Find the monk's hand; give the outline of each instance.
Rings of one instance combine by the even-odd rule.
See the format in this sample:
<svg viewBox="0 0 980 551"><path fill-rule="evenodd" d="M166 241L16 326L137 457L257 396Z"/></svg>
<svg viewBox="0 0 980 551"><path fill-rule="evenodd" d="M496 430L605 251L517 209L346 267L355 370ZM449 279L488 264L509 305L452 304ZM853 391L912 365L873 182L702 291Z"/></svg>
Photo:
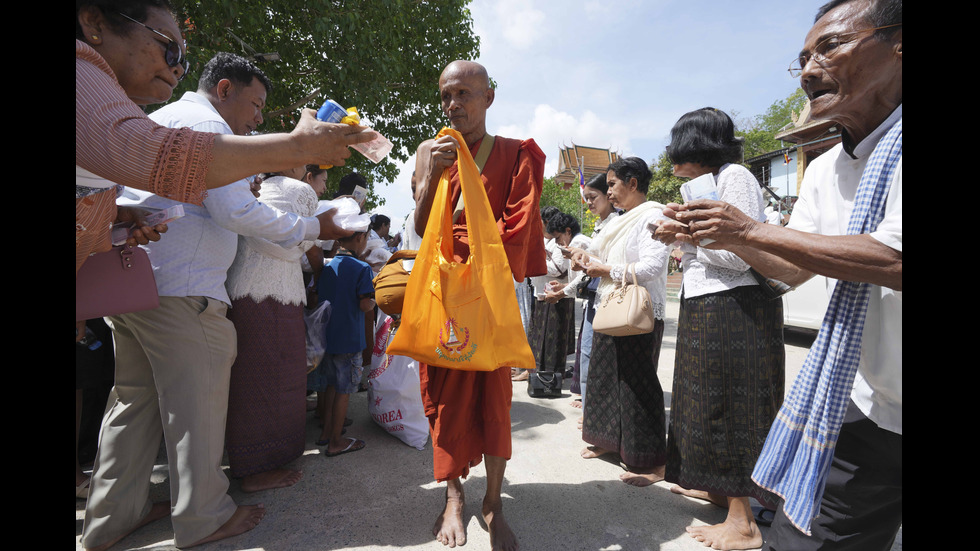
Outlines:
<svg viewBox="0 0 980 551"><path fill-rule="evenodd" d="M444 135L434 140L429 151L431 174L438 178L444 170L450 167L456 162L457 156L457 150L459 145L453 137L448 135Z"/></svg>
<svg viewBox="0 0 980 551"><path fill-rule="evenodd" d="M140 208L125 206L119 206L117 210L116 222L127 222L132 224L129 236L125 242L129 246L145 245L152 241L159 241L162 233L165 233L168 229L167 224L160 224L153 226L146 225L145 218L150 212Z"/></svg>
<svg viewBox="0 0 980 551"><path fill-rule="evenodd" d="M354 231L342 228L333 220L337 212L337 208L332 208L316 216L320 224L320 232L317 239L326 240L334 240L342 237L346 237L353 235Z"/></svg>
<svg viewBox="0 0 980 551"><path fill-rule="evenodd" d="M687 225L687 238L680 233L677 234L677 240L712 249L725 248L729 245L737 245L743 243L759 222L752 219L734 206L722 201L700 199L681 205L669 204L664 212L665 215ZM714 243L706 244L700 243L706 239L713 239Z"/></svg>
<svg viewBox="0 0 980 551"><path fill-rule="evenodd" d="M367 142L377 138L378 134L365 126L336 123L328 123L317 120L313 109L303 109L300 120L289 136L295 139L311 162L323 165L344 166L346 158L350 156L351 152L348 147L355 144Z"/></svg>

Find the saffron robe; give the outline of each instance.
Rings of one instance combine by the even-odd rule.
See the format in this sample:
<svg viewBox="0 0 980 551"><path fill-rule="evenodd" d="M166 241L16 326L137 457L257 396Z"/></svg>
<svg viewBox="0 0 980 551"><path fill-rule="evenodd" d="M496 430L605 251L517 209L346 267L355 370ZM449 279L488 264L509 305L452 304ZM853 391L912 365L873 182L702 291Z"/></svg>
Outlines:
<svg viewBox="0 0 980 551"><path fill-rule="evenodd" d="M433 444L435 480L442 481L468 476L469 468L480 463L484 454L509 459L511 455L510 407L512 398L511 370L506 367L490 372L463 371L422 364L420 368L420 383L424 409L429 421ZM546 274L546 270L539 202L542 190L545 155L533 141L495 137L493 148L481 175L514 278L521 282L526 277ZM460 263L468 257L469 247L466 231L466 208L453 226L454 253ZM452 204L456 204L461 192L456 165L450 168ZM480 145L480 141L469 145L474 156Z"/></svg>

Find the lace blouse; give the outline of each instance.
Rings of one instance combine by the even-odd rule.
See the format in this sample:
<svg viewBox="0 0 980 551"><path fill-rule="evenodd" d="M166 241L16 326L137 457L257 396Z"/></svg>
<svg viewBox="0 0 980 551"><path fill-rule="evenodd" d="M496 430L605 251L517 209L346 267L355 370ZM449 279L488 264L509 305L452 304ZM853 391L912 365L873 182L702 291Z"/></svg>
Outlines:
<svg viewBox="0 0 980 551"><path fill-rule="evenodd" d="M738 287L758 284L749 271L749 265L732 252L720 250L714 250L688 245L679 246L683 254L682 260L683 266L682 295L687 298L726 291ZM749 170L739 164L725 164L720 168L716 181L720 199L738 208L747 215L760 221L765 219L764 210L766 204L759 183Z"/></svg>
<svg viewBox="0 0 980 551"><path fill-rule="evenodd" d="M228 273L227 290L231 300L249 298L257 302L270 298L282 304L298 305L307 302L303 280L301 259L306 251L313 246L314 241L304 241L297 245L286 248L263 238L239 236L237 256ZM302 216L314 216L318 202L314 190L307 183L281 176L275 176L263 181L258 199L266 205Z"/></svg>

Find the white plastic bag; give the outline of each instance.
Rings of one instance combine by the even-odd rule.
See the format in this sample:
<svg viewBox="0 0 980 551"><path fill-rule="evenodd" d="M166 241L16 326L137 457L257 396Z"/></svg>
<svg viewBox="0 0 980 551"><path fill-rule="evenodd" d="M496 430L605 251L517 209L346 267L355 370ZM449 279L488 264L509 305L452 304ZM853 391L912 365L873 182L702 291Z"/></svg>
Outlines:
<svg viewBox="0 0 980 551"><path fill-rule="evenodd" d="M372 356L372 368L368 376L369 413L377 424L406 444L420 450L424 449L429 436L429 425L423 409L417 361L403 356L389 356L385 351L395 332L391 330L392 319L379 310L374 350Z"/></svg>
<svg viewBox="0 0 980 551"><path fill-rule="evenodd" d="M313 309L308 309L304 308L304 318L306 329L307 373L311 372L318 366L324 355L326 343L326 329L331 313L331 306L329 300L324 300Z"/></svg>
<svg viewBox="0 0 980 551"><path fill-rule="evenodd" d="M360 205L352 197L341 197L331 200L319 200L316 212L317 216L335 207L336 211L332 219L337 225L343 229L356 232L368 231L370 223L370 214L360 214L361 209Z"/></svg>

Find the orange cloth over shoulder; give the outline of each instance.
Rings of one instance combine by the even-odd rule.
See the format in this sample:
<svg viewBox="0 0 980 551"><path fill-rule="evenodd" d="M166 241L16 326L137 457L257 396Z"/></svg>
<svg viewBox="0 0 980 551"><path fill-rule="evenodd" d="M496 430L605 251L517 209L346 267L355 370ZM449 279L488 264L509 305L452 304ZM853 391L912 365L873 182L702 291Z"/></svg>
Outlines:
<svg viewBox="0 0 980 551"><path fill-rule="evenodd" d="M521 281L526 277L546 274L547 270L539 203L543 185L543 174L545 155L533 140L519 140L497 136L494 140L494 146L481 174L491 209L497 222L503 244L515 279ZM465 260L469 253L465 224L465 209L453 228L455 253L459 261ZM455 204L461 194L456 165L450 168L451 184L451 204ZM482 140L469 144L471 152L475 155Z"/></svg>

